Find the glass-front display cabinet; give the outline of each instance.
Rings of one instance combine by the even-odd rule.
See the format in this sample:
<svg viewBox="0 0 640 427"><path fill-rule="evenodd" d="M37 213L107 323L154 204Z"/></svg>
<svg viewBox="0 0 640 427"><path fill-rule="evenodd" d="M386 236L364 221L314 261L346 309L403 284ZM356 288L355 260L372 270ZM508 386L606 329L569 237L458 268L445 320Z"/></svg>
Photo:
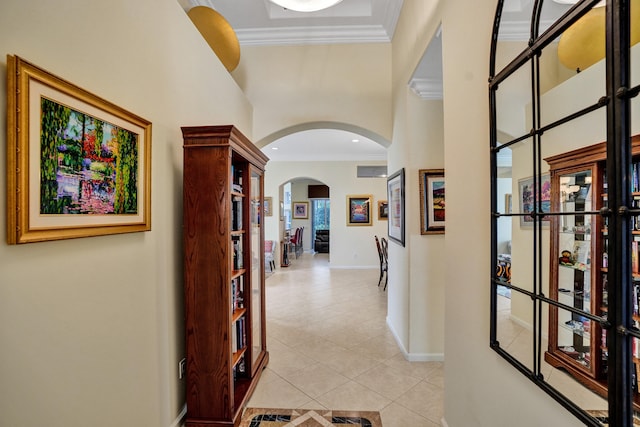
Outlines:
<svg viewBox="0 0 640 427"><path fill-rule="evenodd" d="M552 212L558 212L550 220L551 240L550 269L550 298L559 302L558 306L551 305L549 311L549 342L545 360L552 366L562 368L593 390L606 395L606 386L604 379L607 358L606 347L603 343L601 325L588 316L594 313L601 315L607 313L603 301L603 282L602 277L603 257L601 253L602 219L598 212L603 203L602 191L604 175L602 171L603 162L579 164L577 159L585 157L572 152L546 159L550 166Z"/></svg>

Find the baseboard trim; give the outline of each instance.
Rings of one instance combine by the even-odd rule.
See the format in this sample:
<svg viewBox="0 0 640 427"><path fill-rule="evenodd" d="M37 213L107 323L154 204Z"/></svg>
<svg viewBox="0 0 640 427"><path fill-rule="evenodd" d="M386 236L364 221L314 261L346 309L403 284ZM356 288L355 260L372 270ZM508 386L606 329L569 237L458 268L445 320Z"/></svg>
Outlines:
<svg viewBox="0 0 640 427"><path fill-rule="evenodd" d="M379 266L350 266L344 265L338 266L330 265L330 269L351 269L355 270L374 269L379 269Z"/></svg>
<svg viewBox="0 0 640 427"><path fill-rule="evenodd" d="M171 425L170 427L180 427L184 425L184 420L187 412L187 408L186 403L177 417Z"/></svg>
<svg viewBox="0 0 640 427"><path fill-rule="evenodd" d="M437 361L439 362L444 361L444 353L411 353L407 351L399 337L396 331L393 327L391 323L389 318L387 316L386 321L387 325L393 336L405 359L411 362L426 362Z"/></svg>
<svg viewBox="0 0 640 427"><path fill-rule="evenodd" d="M444 353L436 353L432 354L428 353L410 353L404 357L409 361L414 362L444 362Z"/></svg>

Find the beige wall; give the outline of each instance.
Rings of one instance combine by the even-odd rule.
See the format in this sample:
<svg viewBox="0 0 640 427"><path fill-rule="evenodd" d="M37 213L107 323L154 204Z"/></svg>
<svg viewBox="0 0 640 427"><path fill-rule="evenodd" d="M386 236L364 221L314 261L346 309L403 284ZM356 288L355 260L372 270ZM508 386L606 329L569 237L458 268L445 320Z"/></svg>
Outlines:
<svg viewBox="0 0 640 427"><path fill-rule="evenodd" d="M445 166L447 173L447 233L445 237L446 258L445 319L445 417L449 426L491 425L532 427L542 425L580 426L580 422L489 348L489 327L490 207L488 94L487 83L489 64L489 52L495 1L483 0L473 2L456 0L442 2L443 41Z"/></svg>
<svg viewBox="0 0 640 427"><path fill-rule="evenodd" d="M439 4L435 1L405 1L392 44L393 66L393 132L392 143L388 150L388 163L389 173L393 173L400 169L405 168L406 196L406 231L404 247L390 241L389 248L389 269L388 312L387 321L406 357L412 360L442 360L444 351L444 263L444 239L442 235L426 236L420 234L418 170L444 168L444 147L442 109L442 102L421 100L409 90L408 83L418 63L438 29L440 20L432 17Z"/></svg>
<svg viewBox="0 0 640 427"><path fill-rule="evenodd" d="M243 47L240 65L233 75L254 107L254 134L256 143L262 147L264 138L290 127L311 122L337 122L361 128L390 140L391 130L391 48L388 44L350 44L260 47L250 46Z"/></svg>
<svg viewBox="0 0 640 427"><path fill-rule="evenodd" d="M252 108L236 84L209 49L175 0L101 0L5 0L0 7L0 81L6 81L6 54L16 54L152 122L152 228L150 232L13 246L0 243L0 426L82 426L172 426L184 406L183 386L178 380L178 360L183 357L181 230L182 140L179 126L234 123L250 136ZM6 102L0 102L0 128L6 129ZM6 221L6 204L4 197L0 198L0 224ZM1 162L0 188L5 188L6 165ZM0 134L0 147L7 147L4 129ZM5 84L1 85L0 96L6 98Z"/></svg>
<svg viewBox="0 0 640 427"><path fill-rule="evenodd" d="M172 426L184 404L183 390L177 379L177 363L183 354L181 279L181 194L182 158L180 125L235 123L246 134L260 140L289 127L312 120L340 122L363 128L391 141L388 160L391 173L403 167L412 181L419 166L436 167L442 162L447 174L447 230L445 236L425 237L417 235L415 182L409 198L408 247L390 244L389 323L406 352L420 356L439 354L437 341L444 336L446 394L445 417L449 427L502 425L507 426L580 425L574 418L489 348L489 179L487 79L490 33L495 5L494 0L406 0L393 45L244 49L240 68L233 74L249 100L222 67L174 0L96 1L5 0L0 8L0 53L15 53L153 122L152 232L15 246L0 245L0 424L20 426ZM444 97L441 114L435 105L421 105L407 90L405 85L441 21L443 29ZM343 188L342 176L323 164L273 164L267 168L276 207L277 185L295 176L313 177L335 188ZM370 241L372 232L384 234L387 224L374 221L374 227L356 227L347 245L346 266L356 256L365 265L377 266L377 258ZM423 125L412 115L418 110L436 122L442 114L442 130L433 129L445 143L440 146L416 147ZM335 195L333 223L343 223L347 189ZM441 259L442 271L432 273L418 266L426 257L432 264ZM441 300L444 291L444 330L437 324L440 313L430 303ZM386 186L372 183L370 191L375 199L386 198ZM6 222L6 203L0 198L0 222ZM0 79L6 79L5 59L1 59ZM0 121L5 127L5 103L1 103ZM310 87L312 81L320 82L321 93ZM6 185L5 171L0 174L0 189ZM348 81L342 85L324 85L332 80ZM350 95L346 103L339 91ZM364 78L362 87L352 83Z"/></svg>
<svg viewBox="0 0 640 427"><path fill-rule="evenodd" d="M335 268L378 268L379 261L373 235L387 236L387 222L378 220L375 213L371 226L346 226L347 212L346 198L348 194L372 194L374 207L378 200L386 200L386 178L356 178L356 165L379 165L385 162L360 162L336 161L334 162L268 162L265 177L265 194L274 196L274 206L279 206L279 186L295 178L310 178L321 182L330 187L331 213L331 238L330 267ZM265 238L280 241L278 216L272 216L265 219ZM294 221L292 223L292 229L301 225L305 226L305 245L311 245L311 228L310 221ZM293 187L293 201L301 200L302 194Z"/></svg>

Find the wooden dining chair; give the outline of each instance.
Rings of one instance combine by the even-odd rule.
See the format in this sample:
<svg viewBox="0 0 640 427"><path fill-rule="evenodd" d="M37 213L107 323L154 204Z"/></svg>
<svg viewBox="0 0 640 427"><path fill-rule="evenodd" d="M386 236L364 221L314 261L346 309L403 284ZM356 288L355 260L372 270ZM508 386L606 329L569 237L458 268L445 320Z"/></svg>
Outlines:
<svg viewBox="0 0 640 427"><path fill-rule="evenodd" d="M383 277L385 278L384 290L386 290L388 278L387 275L387 267L386 244L386 239L384 238L379 239L378 236L374 236L375 241L379 256L380 264L380 274L379 278L378 287L381 285Z"/></svg>

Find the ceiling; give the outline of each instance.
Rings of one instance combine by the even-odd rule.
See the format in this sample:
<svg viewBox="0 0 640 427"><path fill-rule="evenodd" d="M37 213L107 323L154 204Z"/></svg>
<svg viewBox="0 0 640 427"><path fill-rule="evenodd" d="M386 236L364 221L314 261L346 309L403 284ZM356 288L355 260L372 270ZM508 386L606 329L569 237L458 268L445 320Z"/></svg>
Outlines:
<svg viewBox="0 0 640 427"><path fill-rule="evenodd" d="M403 0L344 0L331 8L311 13L302 13L284 9L266 0L177 0L186 11L195 6L208 6L218 11L231 25L235 31L241 46L294 45L345 43L378 43L391 42ZM276 140L262 149L272 161L326 161L337 160L348 161L386 161L386 148L364 136L337 129L315 129L294 133Z"/></svg>
<svg viewBox="0 0 640 427"><path fill-rule="evenodd" d="M404 0L344 0L336 5L322 11L305 13L287 10L272 3L268 0L177 0L186 12L193 6L207 6L216 10L227 19L236 33L241 46L296 45L343 43L370 43L391 42ZM292 134L277 140L262 149L272 160L293 161L316 160L386 160L386 148L366 137L341 130L329 129L317 129ZM415 93L426 99L442 99L442 53L440 31L432 41L408 84ZM510 21L501 25L501 38L508 40L527 40L533 0L505 0L503 19ZM555 3L561 0L554 2L545 2L544 13L549 12L556 18L570 6ZM552 22L543 16L543 21Z"/></svg>

